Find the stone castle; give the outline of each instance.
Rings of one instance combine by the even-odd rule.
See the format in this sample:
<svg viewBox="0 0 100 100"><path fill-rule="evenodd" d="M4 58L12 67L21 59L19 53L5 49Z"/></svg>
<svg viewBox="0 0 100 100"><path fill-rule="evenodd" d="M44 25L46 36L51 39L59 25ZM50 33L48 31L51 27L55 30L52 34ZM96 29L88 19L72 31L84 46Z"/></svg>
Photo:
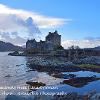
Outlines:
<svg viewBox="0 0 100 100"><path fill-rule="evenodd" d="M49 34L45 37L45 41L40 40L40 42L38 42L34 39L32 40L28 40L26 43L26 50L30 51L28 50L30 50L34 52L43 52L41 51L45 52L43 51L47 52L45 51L51 51L61 46L61 34L60 36L56 30L55 32L51 33L53 32L49 32Z"/></svg>

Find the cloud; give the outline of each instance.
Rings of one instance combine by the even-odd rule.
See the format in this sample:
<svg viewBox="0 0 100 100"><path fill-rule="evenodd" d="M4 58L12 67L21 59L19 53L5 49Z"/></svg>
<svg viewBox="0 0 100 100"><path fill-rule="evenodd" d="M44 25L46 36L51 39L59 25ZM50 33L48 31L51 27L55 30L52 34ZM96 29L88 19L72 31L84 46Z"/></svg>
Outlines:
<svg viewBox="0 0 100 100"><path fill-rule="evenodd" d="M81 48L91 48L96 47L100 45L100 38L94 38L92 36L90 40L90 38L86 39L78 40L67 40L62 42L63 47L67 48L73 45L78 46Z"/></svg>
<svg viewBox="0 0 100 100"><path fill-rule="evenodd" d="M3 9L1 10L0 10L0 14L4 14L6 16L7 15L11 15L9 16L13 15L17 15L15 16L22 18L20 19L25 20L30 17L31 17L37 25L41 28L52 28L57 26L62 25L69 22L70 21L72 20L70 19L56 18L46 16L39 14L35 12L28 11L20 9L14 9L4 5L0 4L0 9Z"/></svg>
<svg viewBox="0 0 100 100"><path fill-rule="evenodd" d="M35 12L23 10L21 9L17 9L11 8L5 5L1 4L0 5L0 10L1 8L0 13L0 39L8 42L14 43L16 44L17 42L22 45L24 41L25 42L26 39L35 38L39 38L41 34L40 30L38 29L44 28L48 28L46 29L51 28L58 27L66 23L66 24L70 22L71 20L72 19L68 19L58 18L50 17L39 14ZM18 40L20 41L17 41Z"/></svg>
<svg viewBox="0 0 100 100"><path fill-rule="evenodd" d="M86 37L83 39L86 39L90 41L100 40L100 37Z"/></svg>
<svg viewBox="0 0 100 100"><path fill-rule="evenodd" d="M0 37L1 39L0 40L7 42L13 43L13 44L21 46L22 45L24 45L27 40L28 39L21 38L23 37L18 36L18 33L16 32L9 33L7 32L2 32L1 34L0 32Z"/></svg>

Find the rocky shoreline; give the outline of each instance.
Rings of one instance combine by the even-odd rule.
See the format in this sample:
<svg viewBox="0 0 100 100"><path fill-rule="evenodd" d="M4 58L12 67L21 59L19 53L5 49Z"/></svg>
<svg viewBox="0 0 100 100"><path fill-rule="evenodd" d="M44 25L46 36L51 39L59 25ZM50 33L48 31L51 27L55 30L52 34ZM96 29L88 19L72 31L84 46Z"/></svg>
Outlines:
<svg viewBox="0 0 100 100"><path fill-rule="evenodd" d="M41 54L37 54L29 55L28 53L28 55L24 53L20 53L16 51L12 53L7 54L13 56L23 56L30 57L32 58L28 60L28 62L30 65L31 66L37 67L38 69L38 67L45 68L45 69L49 67L52 68L62 69L68 71L73 71L71 70L75 71L73 70L79 71L77 70L83 69L84 71L84 69L97 71L97 69L100 73L100 66L99 68L100 64L100 56L88 56L83 58L71 60L71 61L67 59L69 58L62 56L56 56ZM92 67L83 67L79 66L82 65L83 64L87 65L86 64L91 66ZM98 67L93 66L90 65L97 65Z"/></svg>
<svg viewBox="0 0 100 100"><path fill-rule="evenodd" d="M39 71L42 71L53 72L51 73L56 72L62 72L65 71L63 72L68 71L66 72L75 71L79 71L82 69L78 67L74 64L66 59L67 58L61 57L44 57L36 56L38 57L34 56L36 57L32 57L29 59L28 60L27 64L30 68L35 69Z"/></svg>
<svg viewBox="0 0 100 100"><path fill-rule="evenodd" d="M34 57L30 57L28 60L27 64L30 68L35 69L37 69L39 71L46 71L51 72L49 71L54 72L52 71L59 72L63 72L67 71L65 72L71 72L72 70L72 72L76 71L85 70L89 70L97 72L100 72L100 57L89 57L77 60L69 61L68 60L66 57L58 57L42 56L32 56ZM80 66L82 65L85 67Z"/></svg>

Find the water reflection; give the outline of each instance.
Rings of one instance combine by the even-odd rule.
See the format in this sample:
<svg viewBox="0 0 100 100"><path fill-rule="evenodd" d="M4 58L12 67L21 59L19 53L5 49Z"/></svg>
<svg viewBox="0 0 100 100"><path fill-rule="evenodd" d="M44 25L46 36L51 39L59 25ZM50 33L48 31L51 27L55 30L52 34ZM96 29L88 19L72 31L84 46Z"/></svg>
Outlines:
<svg viewBox="0 0 100 100"><path fill-rule="evenodd" d="M46 84L47 87L47 85L51 86L53 85L58 87L60 89L54 91L62 91L62 90L65 91L69 92L72 91L82 93L87 92L93 89L95 89L100 92L100 89L98 88L100 83L100 80L97 79L95 80L90 81L90 80L85 81L84 85L81 85L81 87L78 83L78 86L80 87L76 88L76 85L72 85L72 83L68 84L69 83L65 84L59 84L61 83L65 80L67 79L79 77L90 77L94 75L96 75L96 78L100 78L100 74L95 72L86 71L82 72L84 71L74 72L65 72L53 71L49 69L48 70L40 68L42 69L39 69L39 70L35 68L33 69L32 70L33 66L30 66L29 60L32 58L30 57L8 56L8 52L3 52L1 53L0 51L0 87L5 86L26 86L26 82L28 81L32 81L41 82ZM17 92L16 90L5 90L8 91L12 91ZM47 91L53 91L55 90L44 90ZM56 74L56 76L56 77L52 75ZM4 90L0 90L0 94L2 91ZM2 99L1 98L0 96L0 99L1 100L4 100ZM57 76L57 74L58 74L60 75ZM79 84L79 81L78 82ZM2 97L3 98L3 95Z"/></svg>

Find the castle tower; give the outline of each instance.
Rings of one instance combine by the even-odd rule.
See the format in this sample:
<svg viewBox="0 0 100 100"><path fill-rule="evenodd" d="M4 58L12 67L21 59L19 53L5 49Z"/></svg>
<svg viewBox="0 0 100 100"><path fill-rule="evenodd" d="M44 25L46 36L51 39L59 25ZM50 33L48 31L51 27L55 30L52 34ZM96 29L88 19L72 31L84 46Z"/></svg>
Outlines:
<svg viewBox="0 0 100 100"><path fill-rule="evenodd" d="M34 39L32 40L28 40L26 43L26 49L31 49L36 48L37 44L36 40Z"/></svg>
<svg viewBox="0 0 100 100"><path fill-rule="evenodd" d="M53 32L54 33L49 32L49 33L46 37L46 42L50 42L54 44L55 47L60 46L61 46L61 35L59 35L57 31Z"/></svg>

